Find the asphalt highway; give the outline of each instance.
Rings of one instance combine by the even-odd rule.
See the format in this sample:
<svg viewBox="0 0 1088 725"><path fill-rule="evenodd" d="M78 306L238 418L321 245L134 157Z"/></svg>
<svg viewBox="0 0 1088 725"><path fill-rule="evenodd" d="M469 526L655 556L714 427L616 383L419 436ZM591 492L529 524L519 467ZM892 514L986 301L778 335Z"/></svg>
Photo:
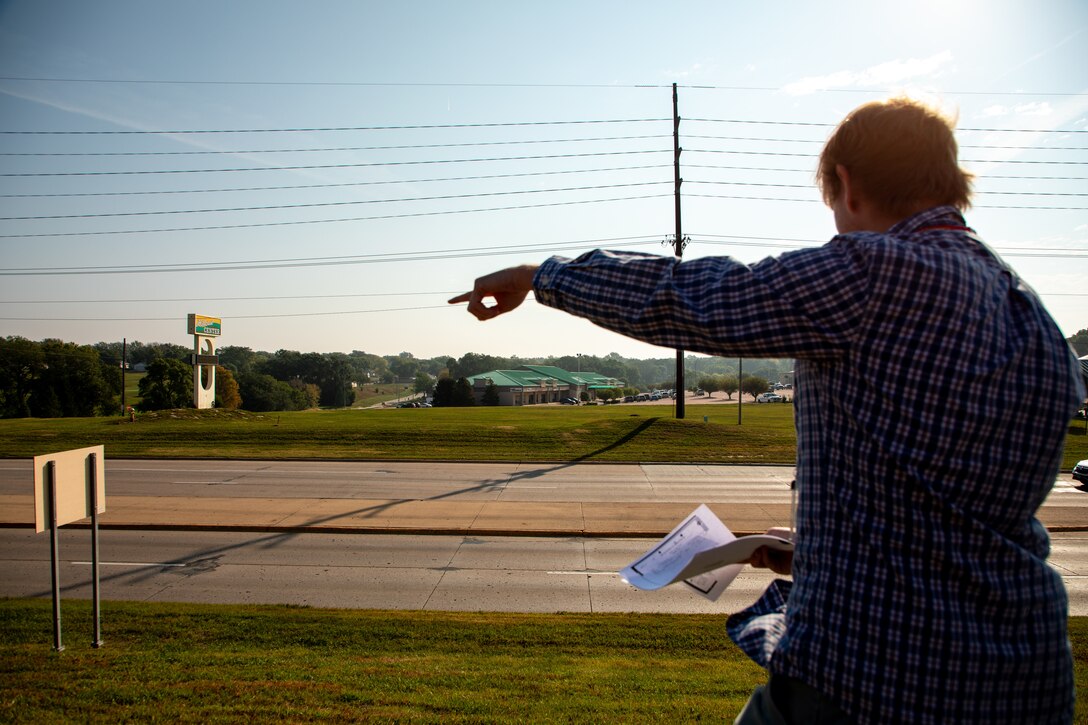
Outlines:
<svg viewBox="0 0 1088 725"><path fill-rule="evenodd" d="M102 598L122 600L277 603L330 607L500 611L602 611L733 612L752 602L775 575L747 568L718 602L709 602L677 585L657 592L638 592L616 574L699 503L707 503L739 534L789 523L791 467L628 465L150 461L107 461L107 505L100 533ZM29 460L0 462L0 596L50 596L48 535L33 533L32 471ZM1065 475L1039 514L1052 531L1052 564L1065 578L1074 614L1088 614L1088 492ZM64 597L90 597L90 549L87 529L74 525L61 529L61 577Z"/></svg>

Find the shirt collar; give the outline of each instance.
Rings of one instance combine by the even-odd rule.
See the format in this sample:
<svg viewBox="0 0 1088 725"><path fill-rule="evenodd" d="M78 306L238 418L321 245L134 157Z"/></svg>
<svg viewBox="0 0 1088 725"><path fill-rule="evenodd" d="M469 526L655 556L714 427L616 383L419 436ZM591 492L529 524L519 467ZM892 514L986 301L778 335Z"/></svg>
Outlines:
<svg viewBox="0 0 1088 725"><path fill-rule="evenodd" d="M926 227L943 226L965 227L965 220L962 214L955 207L946 205L934 207L917 213L898 222L886 231L891 235L911 235Z"/></svg>

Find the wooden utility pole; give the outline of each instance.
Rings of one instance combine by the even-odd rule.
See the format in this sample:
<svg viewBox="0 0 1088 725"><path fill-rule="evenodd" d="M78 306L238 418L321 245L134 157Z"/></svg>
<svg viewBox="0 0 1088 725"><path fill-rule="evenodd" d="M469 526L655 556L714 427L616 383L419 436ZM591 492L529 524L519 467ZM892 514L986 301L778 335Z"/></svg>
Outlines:
<svg viewBox="0 0 1088 725"><path fill-rule="evenodd" d="M674 132L673 136L674 144L674 191L675 227L674 250L676 258L680 260L686 241L682 234L681 211L681 197L680 192L682 181L680 174L680 161L681 149L679 143L679 135L680 117L678 111L678 102L677 83L672 83L672 91ZM677 419L685 419L685 411L684 350L677 347L676 354L676 361L675 390L677 395L675 413Z"/></svg>

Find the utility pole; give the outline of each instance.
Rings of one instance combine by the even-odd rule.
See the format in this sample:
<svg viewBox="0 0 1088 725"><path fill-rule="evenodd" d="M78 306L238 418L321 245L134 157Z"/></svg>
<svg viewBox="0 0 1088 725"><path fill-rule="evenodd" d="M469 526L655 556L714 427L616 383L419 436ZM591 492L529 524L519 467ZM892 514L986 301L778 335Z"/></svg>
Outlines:
<svg viewBox="0 0 1088 725"><path fill-rule="evenodd" d="M738 390L739 388L738 397L738 426L742 424L743 392L743 359L738 357Z"/></svg>
<svg viewBox="0 0 1088 725"><path fill-rule="evenodd" d="M674 192L675 226L674 251L677 261L681 260L683 249L686 243L682 233L681 212L681 197L680 192L682 181L680 174L680 161L681 149L679 143L679 134L680 118L678 110L678 102L677 83L672 83L672 91L674 132L673 136L674 144ZM677 393L676 404L676 419L685 419L685 409L684 352L680 347L676 349L676 366L675 385Z"/></svg>
<svg viewBox="0 0 1088 725"><path fill-rule="evenodd" d="M121 415L124 416L126 411L126 400L125 396L127 348L127 338L123 338L121 360L120 364L121 372Z"/></svg>

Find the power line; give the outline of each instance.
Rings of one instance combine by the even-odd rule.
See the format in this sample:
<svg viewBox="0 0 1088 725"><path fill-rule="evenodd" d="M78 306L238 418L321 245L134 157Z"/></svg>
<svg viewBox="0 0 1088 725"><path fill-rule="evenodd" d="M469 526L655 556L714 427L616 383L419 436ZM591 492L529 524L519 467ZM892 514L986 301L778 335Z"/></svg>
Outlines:
<svg viewBox="0 0 1088 725"><path fill-rule="evenodd" d="M347 294L251 296L219 297L200 296L200 302L249 301L272 301L384 297L454 295L459 294L465 290L456 290L452 291L416 292L353 293ZM145 298L91 299L69 300L0 300L0 304L101 304L105 303L122 304L136 304L194 302L192 297L184 298Z"/></svg>
<svg viewBox="0 0 1088 725"><path fill-rule="evenodd" d="M469 258L492 254L521 254L529 252L550 252L598 246L604 243L622 242L626 246L642 246L660 243L661 235L655 235L651 240L644 236L580 240L555 243L543 243L465 248L441 251L386 253L380 254L259 260L243 260L218 263L139 265L122 266L26 268L1 270L0 276L35 276L58 275L114 274L205 271L231 271L243 269L257 269L344 265L456 258Z"/></svg>
<svg viewBox="0 0 1088 725"><path fill-rule="evenodd" d="M628 119L602 119L442 124L306 127L228 129L175 129L77 130L0 130L0 135L88 136L93 135L181 135L257 133L314 133L325 132L450 129L531 127L573 125L644 123L671 122L671 118L632 118ZM714 118L698 118L690 117L682 119L688 122L742 124L796 127L835 128L837 123L801 121L777 121L758 119ZM1088 129L1035 129L980 127L958 127L957 132L1059 134L1088 134Z"/></svg>
<svg viewBox="0 0 1088 725"><path fill-rule="evenodd" d="M815 173L815 168L801 169L723 165L701 164L686 163L684 168L751 171L766 172L802 173L811 175ZM1088 177L1064 176L1014 175L984 174L980 177L987 179L1034 180L1088 181ZM986 163L1001 163L996 161Z"/></svg>
<svg viewBox="0 0 1088 725"><path fill-rule="evenodd" d="M756 196L728 195L698 194L688 193L687 197L700 198L727 199L784 202L819 203L824 203L819 199L795 199L774 197ZM994 205L972 204L972 208L983 209L1004 209L1027 210L1070 211L1088 211L1088 207L1047 206L1019 205Z"/></svg>
<svg viewBox="0 0 1088 725"><path fill-rule="evenodd" d="M618 184L560 188L519 190L424 197L415 197L392 199L360 200L329 202L203 209L96 213L64 215L51 215L12 217L0 217L0 221L17 221L145 216L175 214L218 213L346 206L375 204L446 200L530 194L612 189L629 187L671 184L670 180L658 182L637 182Z"/></svg>
<svg viewBox="0 0 1088 725"><path fill-rule="evenodd" d="M689 153L725 154L730 155L771 156L786 157L817 158L818 154L740 150L708 149L684 149ZM970 163L1021 164L1056 165L1088 165L1088 161L1044 160L989 159L959 159L960 163ZM1001 147L984 147L988 148L1003 148Z"/></svg>
<svg viewBox="0 0 1088 725"><path fill-rule="evenodd" d="M672 197L670 193L596 199L484 208L422 212L330 219L265 222L241 224L149 229L119 230L17 234L1 234L0 239L93 236L127 234L142 234L168 232L202 231L247 228L290 226L309 224L337 223L434 216L454 214L476 213L543 208L561 206L639 200L666 197Z"/></svg>
<svg viewBox="0 0 1088 725"><path fill-rule="evenodd" d="M735 186L756 187L789 188L814 190L813 185L795 184L780 184L727 181L712 181L696 179L692 180L685 180L685 183L694 184L725 185ZM1037 192L1015 191L975 191L974 195L1049 196L1088 197L1088 193L1066 192Z"/></svg>
<svg viewBox="0 0 1088 725"><path fill-rule="evenodd" d="M201 134L266 133L300 133L360 131L459 129L466 128L534 127L545 126L668 122L670 118L643 118L639 119L606 119L484 123L358 126L227 129L127 130L0 130L1 135L47 135L54 136L75 135L178 135Z"/></svg>
<svg viewBox="0 0 1088 725"><path fill-rule="evenodd" d="M684 137L689 139L735 141L781 143L795 143L822 144L826 141L822 139L802 139L730 136L688 134ZM1023 150L1088 151L1088 147L1061 147L1040 145L1026 146L994 145L964 144L958 144L959 149L984 149Z"/></svg>
<svg viewBox="0 0 1088 725"><path fill-rule="evenodd" d="M695 122L741 124L830 128L836 127L838 123L793 121L775 121L748 119L707 118L685 118L684 121ZM959 127L955 130L961 132L1008 133L1025 133L1046 134L1050 133L1069 134L1079 134L1088 133L1088 129L1032 129L998 128Z"/></svg>
<svg viewBox="0 0 1088 725"><path fill-rule="evenodd" d="M511 173L416 179L388 179L371 181L272 186L220 188L216 189L183 189L104 192L82 192L47 194L0 194L0 198L53 198L179 194L242 192L314 189L397 184L413 184L439 182L453 182L573 174L622 172L666 168L671 168L671 164L652 164L632 166Z"/></svg>
<svg viewBox="0 0 1088 725"><path fill-rule="evenodd" d="M420 87L451 88L549 88L668 89L673 84L643 83L496 83L474 82L385 82L363 81L294 81L162 79L142 79L0 76L0 81L59 83L184 85L240 86L337 87L414 88ZM976 91L944 90L942 94L951 95L1033 97L1044 96L1075 97L1088 95L1082 92L1050 91ZM708 90L782 92L785 86L767 86L692 84L677 87L692 90ZM820 93L839 93L872 94L887 89L830 87L815 89Z"/></svg>
<svg viewBox="0 0 1088 725"><path fill-rule="evenodd" d="M459 159L451 159L335 164L204 169L135 170L123 171L66 172L0 173L0 177L52 177L181 174L237 172L259 172L381 167L441 164L541 160L663 153L667 150L652 150L602 152L567 154Z"/></svg>
<svg viewBox="0 0 1088 725"><path fill-rule="evenodd" d="M426 306L363 310L333 311L321 312L269 314L247 315L231 315L232 320L250 319L289 318L384 313L440 309L457 309L447 304ZM118 318L40 318L14 317L0 317L2 321L69 322L131 322L176 321L178 316L168 317L140 317Z"/></svg>
<svg viewBox="0 0 1088 725"><path fill-rule="evenodd" d="M577 138L569 139L551 139L428 144L307 148L273 149L213 150L167 151L103 152L1 152L0 156L23 157L117 157L142 156L231 155L364 151L404 150L535 144L571 143L672 138L666 135L645 135Z"/></svg>

